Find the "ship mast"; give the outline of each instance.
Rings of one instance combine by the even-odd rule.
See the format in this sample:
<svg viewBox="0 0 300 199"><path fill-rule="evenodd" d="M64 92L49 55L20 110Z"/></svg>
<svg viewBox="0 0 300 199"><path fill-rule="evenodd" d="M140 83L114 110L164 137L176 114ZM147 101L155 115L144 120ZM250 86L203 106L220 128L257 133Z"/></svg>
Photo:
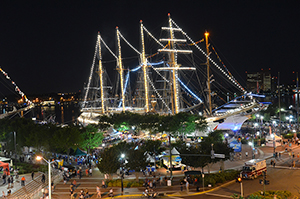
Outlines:
<svg viewBox="0 0 300 199"><path fill-rule="evenodd" d="M209 56L209 46L208 39L209 33L207 32L205 32L206 47L207 59L206 63L207 67L207 81L208 93L209 109L209 115L212 115L212 109L211 94L210 78L210 71Z"/></svg>
<svg viewBox="0 0 300 199"><path fill-rule="evenodd" d="M100 82L101 98L101 113L104 114L104 100L103 85L103 76L102 61L101 46L101 42L100 44L101 39L100 32L98 32L98 41L99 57L99 72Z"/></svg>
<svg viewBox="0 0 300 199"><path fill-rule="evenodd" d="M172 70L172 83L173 89L171 89L171 93L173 93L171 97L172 101L172 114L176 114L179 113L179 96L178 79L177 81L178 75L178 70L195 70L195 68L180 67L180 66L177 62L177 53L192 53L192 51L190 50L179 50L175 49L175 43L186 42L186 39L176 39L174 35L174 31L183 31L179 28L173 28L172 24L172 20L170 16L170 14L168 14L169 18L169 27L162 27L162 30L169 30L170 34L170 38L166 39L160 39L160 41L167 41L168 43L169 48L167 49L160 49L157 51L161 52L165 52L170 53L170 57L171 61L169 63L170 67L165 68L155 68L158 70Z"/></svg>
<svg viewBox="0 0 300 199"><path fill-rule="evenodd" d="M144 81L144 85L145 99L146 112L149 112L149 98L148 89L147 72L148 69L147 62L145 55L145 51L144 38L143 26L142 21L140 21L141 27L141 32L142 48L142 52L141 56L143 72Z"/></svg>
<svg viewBox="0 0 300 199"><path fill-rule="evenodd" d="M173 106L172 109L173 114L176 114L179 112L179 108L178 91L178 83L176 79L177 75L178 77L178 73L177 69L179 68L179 65L177 65L177 61L175 58L175 52L173 51L171 51L170 56L171 60L170 65L171 68L173 68L172 77L173 93L174 105L173 105L175 109L175 113L174 113ZM169 49L175 49L174 42L174 33L172 27L172 23L170 15L169 16L169 20L170 36L170 40L168 41L169 45Z"/></svg>
<svg viewBox="0 0 300 199"><path fill-rule="evenodd" d="M117 33L118 49L118 65L117 70L119 71L120 77L121 89L122 105L122 109L124 113L125 111L125 95L124 91L123 76L123 69L121 55L121 51L120 38L120 34L118 28L119 27L116 27Z"/></svg>

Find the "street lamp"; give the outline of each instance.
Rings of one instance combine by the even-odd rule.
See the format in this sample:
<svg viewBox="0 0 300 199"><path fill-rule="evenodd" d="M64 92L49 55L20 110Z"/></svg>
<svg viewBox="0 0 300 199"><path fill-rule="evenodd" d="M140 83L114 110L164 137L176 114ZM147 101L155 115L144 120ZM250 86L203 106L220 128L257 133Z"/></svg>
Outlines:
<svg viewBox="0 0 300 199"><path fill-rule="evenodd" d="M125 154L121 154L121 170L122 168L121 175L121 190L123 195L123 185L124 171L124 163L125 159L123 158L125 158Z"/></svg>
<svg viewBox="0 0 300 199"><path fill-rule="evenodd" d="M51 164L55 162L56 161L49 162L51 161L48 161L44 158L42 156L38 156L37 155L36 160L40 161L42 158L48 165L48 180L49 186L48 184L49 188L49 199L51 199Z"/></svg>

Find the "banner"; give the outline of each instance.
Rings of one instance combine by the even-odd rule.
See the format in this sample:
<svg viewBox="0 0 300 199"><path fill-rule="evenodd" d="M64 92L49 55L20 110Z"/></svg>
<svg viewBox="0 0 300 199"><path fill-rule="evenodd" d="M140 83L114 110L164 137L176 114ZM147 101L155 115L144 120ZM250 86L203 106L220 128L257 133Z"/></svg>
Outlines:
<svg viewBox="0 0 300 199"><path fill-rule="evenodd" d="M234 149L234 152L241 152L242 148L241 142L233 141L230 143L230 148Z"/></svg>

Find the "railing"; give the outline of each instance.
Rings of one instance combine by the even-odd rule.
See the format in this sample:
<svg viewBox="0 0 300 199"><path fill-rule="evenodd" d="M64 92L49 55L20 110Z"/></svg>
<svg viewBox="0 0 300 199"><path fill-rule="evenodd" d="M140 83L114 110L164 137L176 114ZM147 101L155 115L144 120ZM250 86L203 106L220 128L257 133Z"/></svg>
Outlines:
<svg viewBox="0 0 300 199"><path fill-rule="evenodd" d="M39 186L33 191L29 193L25 194L21 195L23 196L18 196L10 197L8 198L19 199L38 199L43 196L43 189L48 186L48 183L46 183ZM52 176L51 176L53 184L55 185L59 183L63 178L63 171L56 170L52 169ZM40 175L36 178L42 177L40 176L44 173L40 172L39 171ZM46 172L45 174L47 176L48 176ZM31 185L30 184L26 185L27 186ZM22 189L21 187L20 191ZM17 193L19 191L18 189Z"/></svg>

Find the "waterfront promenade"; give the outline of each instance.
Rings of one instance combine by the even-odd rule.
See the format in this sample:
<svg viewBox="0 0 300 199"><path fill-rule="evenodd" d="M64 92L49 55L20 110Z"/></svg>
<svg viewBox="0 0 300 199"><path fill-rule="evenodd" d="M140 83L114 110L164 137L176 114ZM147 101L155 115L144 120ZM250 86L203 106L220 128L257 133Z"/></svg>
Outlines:
<svg viewBox="0 0 300 199"><path fill-rule="evenodd" d="M84 176L80 179L77 177L73 178L65 184L61 181L55 185L55 188L52 194L52 199L70 199L70 194L69 190L70 188L70 184L75 178L76 182L76 188L74 192L74 198L79 198L79 194L81 190L89 189L90 198L96 198L96 187L98 184L101 188L101 183L104 178L103 174L99 172L98 168L93 168L93 175L89 177ZM171 186L159 185L159 184L155 191L162 195L178 194L183 196L197 194L196 188L192 186L189 192L184 191L180 193L179 179L183 178L184 174L180 171L173 171L174 180L175 183ZM26 189L24 193L28 193L33 191L41 183L39 175L34 175L37 177L32 181L36 181L36 183L32 183L30 173L25 175L26 181L26 186L21 188L20 182L15 182L13 188L7 189L7 184L0 186L0 194L2 197L2 191L6 194L9 189L12 193L16 192L20 192L20 189ZM115 196L117 197L133 198L133 197L137 198L141 197L145 187L133 188L124 188L123 195L120 187L108 187L104 189L102 187L101 190L102 198L106 198L110 188L113 188ZM252 156L252 151L249 145L243 145L243 151L241 159L239 159L232 161L228 160L224 162L224 169L241 169L245 161L250 160ZM256 154L255 158L260 159L267 159L268 166L273 155L274 148L270 147L259 147L258 150L258 154ZM283 158L288 158L287 154L284 147L277 147L275 152L281 152ZM214 164L210 167L211 172L219 172L221 163L217 162L219 163ZM157 170L157 175L160 174L160 175L169 177L170 173L167 173L165 169L162 168ZM135 179L135 175L131 175L124 177L127 179ZM292 149L299 147L292 144ZM205 190L214 189L216 188L214 187L210 188L205 188ZM118 178L120 177L114 174L113 178ZM205 168L203 172L207 173L207 168ZM145 179L145 176L141 176L140 179ZM248 152L248 157L246 157L246 152ZM43 186L47 186L47 179L45 185ZM20 175L21 178L24 175ZM280 166L280 163L277 164ZM152 178L148 177L150 179Z"/></svg>

